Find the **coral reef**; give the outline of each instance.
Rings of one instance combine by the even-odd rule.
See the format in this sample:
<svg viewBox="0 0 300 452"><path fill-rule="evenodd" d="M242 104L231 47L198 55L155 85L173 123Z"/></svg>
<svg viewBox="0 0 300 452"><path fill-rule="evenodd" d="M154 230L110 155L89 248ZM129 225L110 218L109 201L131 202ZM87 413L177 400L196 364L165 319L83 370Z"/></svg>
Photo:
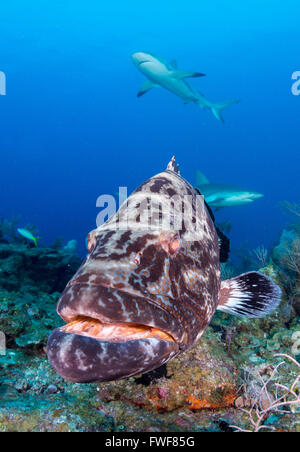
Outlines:
<svg viewBox="0 0 300 452"><path fill-rule="evenodd" d="M262 245L261 245L256 248L252 250L252 254L257 263L259 267L263 267L267 264L268 256L268 249L266 248Z"/></svg>
<svg viewBox="0 0 300 452"><path fill-rule="evenodd" d="M280 357L290 361L295 365L295 380L290 385L290 376L287 385L283 384L283 375L279 375L278 371L280 367L286 364L284 360L274 366L270 365L269 368L264 369L263 375L257 371L257 375L249 373L243 384L243 395L235 400L235 406L240 406L240 409L248 415L253 430L246 430L236 426L237 431L248 432L258 432L264 430L269 430L276 431L276 428L264 422L270 412L272 412L273 420L277 419L286 414L292 415L296 415L300 408L300 395L299 391L300 387L300 364L291 356L284 354L279 354L274 357ZM249 406L248 410L241 407Z"/></svg>
<svg viewBox="0 0 300 452"><path fill-rule="evenodd" d="M57 251L50 248L30 248L26 245L20 244L17 247L12 244L0 244L0 287L10 291L30 290L34 292L37 288L47 293L51 293L55 291L62 291L66 283L74 273L74 269L78 268L80 260L75 255L64 249Z"/></svg>
<svg viewBox="0 0 300 452"><path fill-rule="evenodd" d="M82 385L68 383L55 373L47 361L45 346L49 333L62 322L55 312L57 300L67 281L74 273L81 261L76 255L76 242L70 241L66 246L61 238L51 247L34 248L13 233L16 222L1 221L0 229L0 331L5 334L6 350L0 345L0 431L135 431L158 432L205 431L228 432L238 430L258 431L262 430L287 431L300 431L298 404L283 403L299 396L299 373L297 365L300 358L300 324L297 295L299 288L299 275L296 269L287 264L286 258L294 249L292 245L299 237L294 229L283 232L280 242L261 263L265 264L260 270L281 285L283 292L283 303L272 315L262 319L250 319L234 318L224 313L218 312L200 340L192 349L153 372L119 381L98 384ZM231 263L222 266L223 277L234 277L240 270ZM273 356L278 353L288 355L293 359Z"/></svg>
<svg viewBox="0 0 300 452"><path fill-rule="evenodd" d="M293 230L284 230L281 235L280 242L272 251L272 260L277 268L278 280L283 289L290 306L296 311L297 315L300 315L300 236Z"/></svg>
<svg viewBox="0 0 300 452"><path fill-rule="evenodd" d="M18 223L18 219L12 221L2 220L0 227L2 242L0 242L0 330L5 333L8 347L21 348L28 347L37 349L45 344L50 331L54 326L62 323L55 313L55 307L60 293L64 288L67 282L80 265L81 260L75 253L76 242L70 242L64 247L57 249L43 247L33 248L27 243L23 243L23 238L15 236L14 229Z"/></svg>

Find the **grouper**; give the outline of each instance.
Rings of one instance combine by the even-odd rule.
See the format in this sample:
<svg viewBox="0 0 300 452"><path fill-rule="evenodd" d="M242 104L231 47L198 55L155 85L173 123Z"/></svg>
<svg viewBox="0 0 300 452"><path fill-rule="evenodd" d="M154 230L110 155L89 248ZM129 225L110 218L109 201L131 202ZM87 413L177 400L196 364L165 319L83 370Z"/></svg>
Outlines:
<svg viewBox="0 0 300 452"><path fill-rule="evenodd" d="M67 324L52 332L48 340L47 352L50 362L57 372L68 381L81 383L116 380L151 371L189 349L199 340L217 309L232 314L245 317L262 317L271 312L278 306L281 296L280 288L262 273L249 272L232 279L221 282L220 273L220 260L224 238L220 238L214 224L213 215L200 192L181 176L173 157L166 170L152 177L137 188L120 207L119 211L88 235L88 256L66 287L58 303L57 312Z"/></svg>

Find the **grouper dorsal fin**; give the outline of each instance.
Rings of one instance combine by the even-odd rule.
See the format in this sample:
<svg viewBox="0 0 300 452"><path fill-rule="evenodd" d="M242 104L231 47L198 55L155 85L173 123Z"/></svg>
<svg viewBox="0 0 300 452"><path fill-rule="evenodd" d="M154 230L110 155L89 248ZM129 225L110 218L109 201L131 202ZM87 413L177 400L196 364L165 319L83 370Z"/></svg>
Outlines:
<svg viewBox="0 0 300 452"><path fill-rule="evenodd" d="M137 97L140 97L146 93L151 89L158 86L151 81L150 80L146 80L141 87L137 94Z"/></svg>
<svg viewBox="0 0 300 452"><path fill-rule="evenodd" d="M196 173L196 186L205 185L210 184L210 182L206 176L204 174L197 170Z"/></svg>
<svg viewBox="0 0 300 452"><path fill-rule="evenodd" d="M173 156L171 160L168 164L166 170L172 171L178 174L179 175L180 175L179 166L179 164L176 164L175 160L175 156Z"/></svg>

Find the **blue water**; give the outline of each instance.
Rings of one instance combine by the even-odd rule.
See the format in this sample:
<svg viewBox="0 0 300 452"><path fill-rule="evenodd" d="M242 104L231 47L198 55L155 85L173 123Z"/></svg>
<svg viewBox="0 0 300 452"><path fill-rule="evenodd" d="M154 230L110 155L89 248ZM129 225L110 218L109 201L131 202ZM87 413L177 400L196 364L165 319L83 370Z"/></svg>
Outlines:
<svg viewBox="0 0 300 452"><path fill-rule="evenodd" d="M94 228L97 214L96 199L102 193L115 193L119 185L126 185L131 190L148 178L164 169L172 155L176 155L183 177L195 183L195 170L200 168L213 182L240 185L264 193L264 197L251 205L225 209L217 213L217 221L229 220L233 223L232 238L233 248L247 241L251 246L270 245L276 241L282 228L289 220L278 206L281 200L299 201L299 136L300 98L291 94L291 74L299 69L299 2L264 1L168 1L160 2L118 1L110 2L67 0L62 2L10 0L1 5L0 50L0 70L6 73L8 95L0 97L1 164L0 173L0 216L22 215L22 224L35 223L45 243L51 244L57 236L78 240L80 252L84 253L86 234ZM185 105L174 95L161 89L153 90L138 100L136 94L144 79L131 62L130 55L137 51L152 52L168 60L176 59L180 69L204 72L208 75L200 79L192 79L191 83L213 101L224 101L239 98L241 102L224 110L225 124L220 123L209 113L192 104Z"/></svg>

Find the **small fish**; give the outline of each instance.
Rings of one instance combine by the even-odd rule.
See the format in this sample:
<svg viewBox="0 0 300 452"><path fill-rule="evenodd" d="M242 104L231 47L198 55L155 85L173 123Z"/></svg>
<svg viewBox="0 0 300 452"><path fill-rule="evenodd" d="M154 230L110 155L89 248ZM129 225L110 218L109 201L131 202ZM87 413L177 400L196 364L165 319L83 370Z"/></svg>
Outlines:
<svg viewBox="0 0 300 452"><path fill-rule="evenodd" d="M242 205L248 204L254 201L263 197L263 194L247 190L243 188L237 186L222 184L211 184L207 178L200 171L196 171L196 187L201 193L204 196L205 200L209 206L219 209L225 207L237 206Z"/></svg>
<svg viewBox="0 0 300 452"><path fill-rule="evenodd" d="M16 231L22 236L30 241L32 241L35 245L37 248L37 242L39 239L39 237L34 237L32 233L26 229L20 228Z"/></svg>
<svg viewBox="0 0 300 452"><path fill-rule="evenodd" d="M220 256L222 252L211 212L197 190L180 176L174 157L164 171L145 182L135 190L114 216L88 235L88 257L63 291L56 310L67 324L52 332L48 340L47 351L49 361L58 373L67 380L81 383L121 379L153 370L192 347L202 335L217 309L242 317L262 317L274 310L280 302L281 292L279 287L262 273L250 272L222 282L220 276ZM148 207L152 201L150 220Z"/></svg>
<svg viewBox="0 0 300 452"><path fill-rule="evenodd" d="M177 65L175 61L168 63L162 59L154 56L153 54L141 52L136 52L131 57L133 62L137 69L145 75L147 79L138 92L138 98L154 87L162 87L166 89L181 98L186 103L192 102L198 105L203 109L208 108L219 121L224 121L221 115L223 109L240 101L236 100L227 102L215 103L211 102L195 88L190 85L186 80L188 78L203 77L205 74L199 72L183 71L177 69Z"/></svg>

